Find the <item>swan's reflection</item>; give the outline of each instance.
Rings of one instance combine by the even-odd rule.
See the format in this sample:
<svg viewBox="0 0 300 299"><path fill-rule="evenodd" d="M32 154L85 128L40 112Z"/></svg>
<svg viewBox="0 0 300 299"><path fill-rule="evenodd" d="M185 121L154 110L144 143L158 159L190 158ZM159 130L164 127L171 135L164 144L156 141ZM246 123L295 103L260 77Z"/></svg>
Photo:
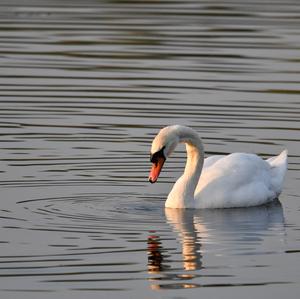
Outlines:
<svg viewBox="0 0 300 299"><path fill-rule="evenodd" d="M201 249L201 235L195 227L194 218L195 211L191 210L181 209L175 209L165 208L165 215L167 220L173 227L173 228L178 234L182 247L183 269L188 271L189 270L193 270L200 269L202 266L201 258L202 260ZM203 226L202 232L204 235L205 229ZM202 225L199 223L200 227Z"/></svg>
<svg viewBox="0 0 300 299"><path fill-rule="evenodd" d="M284 232L284 219L282 206L278 200L270 204L265 206L245 208L192 210L182 209L165 209L165 216L167 221L176 233L181 243L182 263L182 270L187 271L194 271L202 268L202 261L203 247L207 250L208 245L213 249L218 246L221 247L225 255L228 253L245 254L249 254L249 250L258 251L264 239L264 235L267 235L270 231L274 231L274 239L279 241L278 233ZM178 275L171 275L167 273L169 268L171 268L172 256L168 253L171 259L165 260L162 251L166 254L159 236L157 234L148 237L148 267L149 273L156 273L163 272L166 279L171 280L175 276L178 283ZM166 285L153 285L152 289L166 288ZM180 278L185 277L181 273ZM246 244L247 249L242 246ZM184 282L182 286L188 285Z"/></svg>

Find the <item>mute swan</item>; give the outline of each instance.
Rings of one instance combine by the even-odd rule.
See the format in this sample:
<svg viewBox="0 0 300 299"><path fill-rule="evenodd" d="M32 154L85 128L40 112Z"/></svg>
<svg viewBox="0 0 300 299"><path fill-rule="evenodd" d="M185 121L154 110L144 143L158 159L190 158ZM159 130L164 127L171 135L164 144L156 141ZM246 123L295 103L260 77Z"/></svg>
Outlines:
<svg viewBox="0 0 300 299"><path fill-rule="evenodd" d="M176 181L165 203L165 207L174 208L221 208L246 207L260 205L267 203L277 198L281 191L282 186L287 166L287 150L284 150L280 155L264 160L254 154L240 153L235 153L225 156L218 155L209 157L204 160L204 152L202 142L197 133L191 128L179 125L164 127L153 140L150 155L150 160L153 164L150 172L149 179L150 183L155 183L166 159L173 151L178 143L185 143L187 152L187 161L183 175Z"/></svg>

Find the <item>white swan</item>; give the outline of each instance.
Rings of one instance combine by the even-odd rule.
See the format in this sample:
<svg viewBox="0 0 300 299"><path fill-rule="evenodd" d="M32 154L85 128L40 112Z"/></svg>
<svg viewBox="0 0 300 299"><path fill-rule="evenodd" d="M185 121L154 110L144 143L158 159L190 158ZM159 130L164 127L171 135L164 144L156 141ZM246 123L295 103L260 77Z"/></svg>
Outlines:
<svg viewBox="0 0 300 299"><path fill-rule="evenodd" d="M192 129L188 127L176 125L163 128L153 140L150 155L150 159L153 164L148 180L152 183L156 182L165 161L179 143L185 143L187 152L187 160L184 173L175 183L165 203L165 207L174 208L220 208L245 207L261 205L271 201L276 198L280 194L287 166L287 150L285 150L278 156L273 157L267 160L262 159L256 155L243 153L235 153L225 156L217 155L204 159L204 152L201 140L196 132Z"/></svg>

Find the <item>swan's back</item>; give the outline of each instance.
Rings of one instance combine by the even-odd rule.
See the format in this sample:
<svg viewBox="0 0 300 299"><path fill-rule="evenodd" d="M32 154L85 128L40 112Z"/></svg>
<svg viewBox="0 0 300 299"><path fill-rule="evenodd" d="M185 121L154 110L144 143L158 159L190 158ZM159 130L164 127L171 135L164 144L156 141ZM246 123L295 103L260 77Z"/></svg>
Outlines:
<svg viewBox="0 0 300 299"><path fill-rule="evenodd" d="M253 154L237 153L231 154L227 156L210 157L204 166L198 185L195 192L195 208L220 208L241 207L254 206L264 204L276 198L280 194L287 166L287 151L285 150L278 156L265 160Z"/></svg>

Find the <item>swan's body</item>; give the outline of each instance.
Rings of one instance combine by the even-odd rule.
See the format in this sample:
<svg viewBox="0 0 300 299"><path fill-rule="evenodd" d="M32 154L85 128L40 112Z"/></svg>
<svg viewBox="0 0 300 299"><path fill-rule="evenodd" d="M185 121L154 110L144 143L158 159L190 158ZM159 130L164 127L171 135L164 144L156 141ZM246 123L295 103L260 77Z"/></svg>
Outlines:
<svg viewBox="0 0 300 299"><path fill-rule="evenodd" d="M151 151L151 161L154 163L148 179L154 184L158 177L165 160L171 153L179 143L185 143L187 151L187 161L184 173L175 183L166 201L165 206L169 208L220 208L243 207L261 205L269 202L277 198L281 191L282 186L287 166L287 151L285 150L278 156L265 160L253 154L239 153L235 153L225 156L212 156L204 159L204 152L201 140L196 132L190 128L182 126L176 125L163 128L153 141Z"/></svg>

